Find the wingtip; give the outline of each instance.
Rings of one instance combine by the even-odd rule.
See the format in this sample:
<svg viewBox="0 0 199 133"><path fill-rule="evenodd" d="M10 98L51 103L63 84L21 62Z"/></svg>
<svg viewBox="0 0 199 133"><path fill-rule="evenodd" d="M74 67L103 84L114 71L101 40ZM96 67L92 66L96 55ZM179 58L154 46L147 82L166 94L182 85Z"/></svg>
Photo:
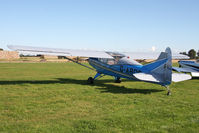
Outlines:
<svg viewBox="0 0 199 133"><path fill-rule="evenodd" d="M10 49L12 49L13 46L12 45L8 45L6 46Z"/></svg>
<svg viewBox="0 0 199 133"><path fill-rule="evenodd" d="M17 45L7 45L8 48L12 50L16 50L17 49Z"/></svg>

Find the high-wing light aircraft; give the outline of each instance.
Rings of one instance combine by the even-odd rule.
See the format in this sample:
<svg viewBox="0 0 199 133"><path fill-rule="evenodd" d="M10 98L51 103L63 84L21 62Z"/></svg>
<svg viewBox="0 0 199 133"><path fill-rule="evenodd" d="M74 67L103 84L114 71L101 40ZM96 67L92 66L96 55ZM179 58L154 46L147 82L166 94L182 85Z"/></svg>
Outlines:
<svg viewBox="0 0 199 133"><path fill-rule="evenodd" d="M49 55L66 56L66 58L78 64L88 68L92 70L96 71L96 75L93 77L89 77L88 79L88 83L94 83L94 81L104 76L105 75L113 76L115 78L115 82L121 82L120 78L124 78L137 81L142 81L151 83L158 84L167 88L168 90L167 96L171 94L169 87L172 81L177 82L186 80L191 79L191 76L187 74L172 73L172 56L170 48L166 48L165 52L161 52L161 53L156 61L152 63L146 64L148 65L143 65L132 59L127 56L128 55L112 52L97 51L85 50L80 50L60 49L44 48L24 46L19 46L9 45L8 47L13 50L17 51L24 54L34 54ZM86 65L80 63L69 58L71 56L86 57L90 58L88 60L89 64L94 68L92 68Z"/></svg>
<svg viewBox="0 0 199 133"><path fill-rule="evenodd" d="M174 67L172 68L174 71L187 73L191 73L191 76L194 77L199 77L199 63L194 61L179 61L178 64L179 62L179 67Z"/></svg>

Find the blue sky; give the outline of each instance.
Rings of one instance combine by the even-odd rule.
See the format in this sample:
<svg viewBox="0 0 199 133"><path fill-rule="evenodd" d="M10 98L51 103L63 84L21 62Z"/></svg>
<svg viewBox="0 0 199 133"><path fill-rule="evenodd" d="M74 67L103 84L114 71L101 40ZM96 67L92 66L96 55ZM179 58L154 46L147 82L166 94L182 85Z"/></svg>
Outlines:
<svg viewBox="0 0 199 133"><path fill-rule="evenodd" d="M18 45L39 46L43 47L58 48L87 49L103 50L126 51L145 51L150 50L154 45L157 50L162 50L169 46L175 51L187 51L193 48L198 51L199 47L199 0L0 0L0 47L6 49L6 44Z"/></svg>

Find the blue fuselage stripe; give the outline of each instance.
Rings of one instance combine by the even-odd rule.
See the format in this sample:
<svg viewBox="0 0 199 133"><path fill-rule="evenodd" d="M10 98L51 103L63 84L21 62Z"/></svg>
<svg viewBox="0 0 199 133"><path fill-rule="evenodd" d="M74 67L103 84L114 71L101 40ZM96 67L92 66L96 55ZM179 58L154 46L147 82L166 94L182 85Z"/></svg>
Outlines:
<svg viewBox="0 0 199 133"><path fill-rule="evenodd" d="M116 70L111 69L105 66L101 65L101 62L96 61L92 60L89 60L89 62L93 67L97 67L96 66L104 70L112 72L115 74L119 74L118 77L120 75L126 77L127 78L139 80L132 75L127 74L120 72ZM109 64L108 66L110 66Z"/></svg>

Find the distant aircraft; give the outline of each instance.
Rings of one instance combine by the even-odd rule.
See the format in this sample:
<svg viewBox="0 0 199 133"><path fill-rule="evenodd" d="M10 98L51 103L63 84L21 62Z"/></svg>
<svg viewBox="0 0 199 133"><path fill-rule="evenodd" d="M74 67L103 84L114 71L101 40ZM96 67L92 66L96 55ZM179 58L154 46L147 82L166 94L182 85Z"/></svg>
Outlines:
<svg viewBox="0 0 199 133"><path fill-rule="evenodd" d="M95 80L96 80L106 75L112 76L115 78L115 82L119 83L121 82L121 78L124 78L137 81L142 81L161 85L168 89L168 91L167 95L171 94L169 87L172 81L177 82L186 80L191 79L191 76L187 74L173 73L172 75L172 57L170 48L166 48L165 52L161 52L161 53L156 61L152 63L146 64L148 65L143 65L132 59L127 55L116 52L95 51L87 50L56 49L48 48L44 48L24 46L20 46L8 45L8 48L15 50L23 54L34 54L49 55L66 56L66 58L78 64L88 68L92 70L96 71L96 75L93 77L89 77L88 79L88 83L93 84ZM86 65L80 63L69 58L67 58L71 56L86 57L90 58L88 60L89 64L94 68L92 68Z"/></svg>
<svg viewBox="0 0 199 133"><path fill-rule="evenodd" d="M180 61L178 62L180 67L173 67L172 69L175 71L180 72L191 73L191 76L194 77L199 77L199 63L195 61Z"/></svg>

